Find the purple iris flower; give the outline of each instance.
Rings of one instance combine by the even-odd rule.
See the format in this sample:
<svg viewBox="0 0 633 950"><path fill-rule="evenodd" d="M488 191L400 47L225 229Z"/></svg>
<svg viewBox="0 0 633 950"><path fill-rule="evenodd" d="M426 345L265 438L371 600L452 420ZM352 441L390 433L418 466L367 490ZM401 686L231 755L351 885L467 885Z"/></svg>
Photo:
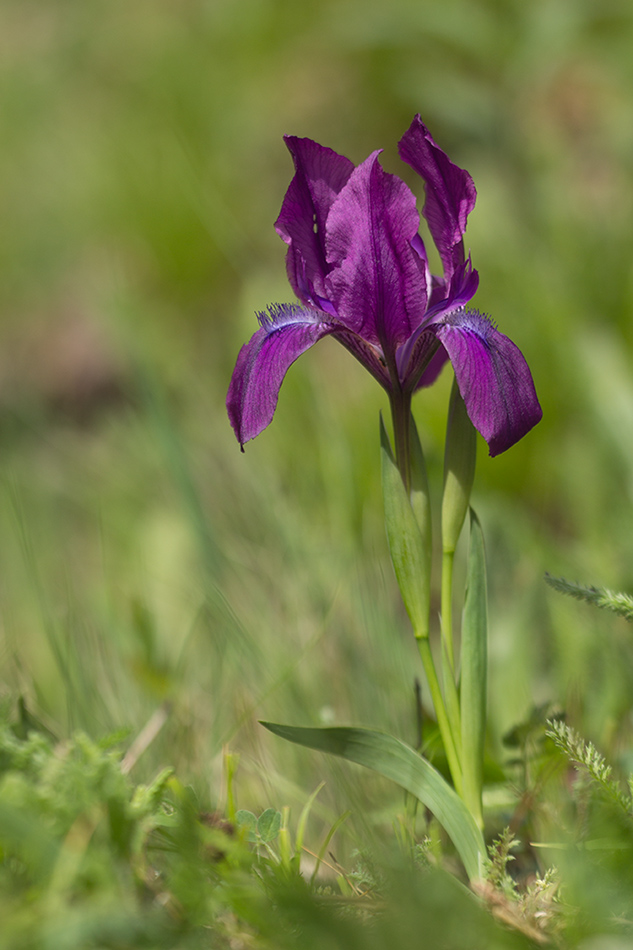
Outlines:
<svg viewBox="0 0 633 950"><path fill-rule="evenodd" d="M260 328L240 351L227 396L228 415L241 445L256 436L272 421L284 375L296 358L324 336L332 335L362 363L389 394L394 418L407 419L412 393L434 381L446 359L450 360L470 419L486 441L493 457L519 441L543 416L528 365L515 344L497 330L490 318L467 306L478 288L478 276L464 250L463 235L477 196L471 176L450 161L417 115L399 143L399 156L421 176L427 186L423 214L442 261L443 278L430 275L425 246L418 232L420 222L414 194L401 179L382 170L376 150L357 168L347 158L306 138L284 137L296 168L275 226L287 246L287 273L300 304L275 304L259 315Z"/></svg>

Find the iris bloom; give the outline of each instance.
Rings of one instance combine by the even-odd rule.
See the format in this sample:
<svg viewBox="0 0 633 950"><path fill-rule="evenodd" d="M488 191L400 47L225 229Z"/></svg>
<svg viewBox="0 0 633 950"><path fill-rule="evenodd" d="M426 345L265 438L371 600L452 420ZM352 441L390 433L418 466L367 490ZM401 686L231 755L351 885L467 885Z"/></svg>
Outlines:
<svg viewBox="0 0 633 950"><path fill-rule="evenodd" d="M417 115L398 145L400 157L420 175L427 186L423 213L443 264L443 277L431 276L425 246L418 232L420 223L415 196L401 179L382 170L376 151L356 168L350 160L306 138L284 137L296 168L275 226L287 246L287 275L300 304L274 304L258 315L260 328L240 351L226 400L230 421L242 446L271 423L284 375L294 360L320 339L331 334L357 358L390 395L400 469L406 468L410 404L413 391L434 381L446 359L450 359L470 420L488 443L490 455L500 454L520 439L540 420L542 413L526 361L513 342L497 330L490 318L467 306L478 288L478 276L464 250L463 238L468 216L475 204L476 192L471 176L450 161Z"/></svg>

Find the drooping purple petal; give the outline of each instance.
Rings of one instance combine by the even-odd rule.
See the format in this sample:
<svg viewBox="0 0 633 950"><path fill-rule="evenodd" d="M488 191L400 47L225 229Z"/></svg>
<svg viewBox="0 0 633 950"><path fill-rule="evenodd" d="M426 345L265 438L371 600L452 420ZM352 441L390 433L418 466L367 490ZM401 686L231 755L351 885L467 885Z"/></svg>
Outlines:
<svg viewBox="0 0 633 950"><path fill-rule="evenodd" d="M491 457L500 454L521 439L542 418L542 411L537 398L531 374L523 355L514 343L495 328L489 318L474 311L461 311L449 315L441 322L430 327L444 346L452 363L459 389L472 422L487 442Z"/></svg>
<svg viewBox="0 0 633 950"><path fill-rule="evenodd" d="M396 349L423 319L426 306L426 285L423 268L424 263L411 243L418 231L419 219L414 196L404 182L395 176L384 173L376 151L354 171L332 206L327 221L326 248L328 262L334 267L326 279L327 296L335 305L339 320L370 343L381 346L387 363L392 362Z"/></svg>
<svg viewBox="0 0 633 950"><path fill-rule="evenodd" d="M298 357L320 339L332 332L334 326L322 319L325 315L312 309L293 305L277 305L270 308L268 313L258 313L261 326L248 343L241 348L231 380L227 397L227 410L231 424L241 445L254 438L269 425L275 412L280 387L287 370Z"/></svg>
<svg viewBox="0 0 633 950"><path fill-rule="evenodd" d="M476 192L473 181L468 172L455 165L434 141L428 129L417 114L412 124L399 143L400 157L414 169L426 182L426 199L423 212L443 263L445 279L449 283L455 271L464 261L463 235L466 229L467 219L475 204Z"/></svg>
<svg viewBox="0 0 633 950"><path fill-rule="evenodd" d="M352 162L328 148L323 147L310 139L285 136L284 140L293 158L296 171L285 196L279 216L275 224L276 231L288 245L286 262L289 281L300 300L311 305L319 304L318 298L324 296L324 279L330 268L326 261L325 248L325 222L332 203L352 173L354 166Z"/></svg>

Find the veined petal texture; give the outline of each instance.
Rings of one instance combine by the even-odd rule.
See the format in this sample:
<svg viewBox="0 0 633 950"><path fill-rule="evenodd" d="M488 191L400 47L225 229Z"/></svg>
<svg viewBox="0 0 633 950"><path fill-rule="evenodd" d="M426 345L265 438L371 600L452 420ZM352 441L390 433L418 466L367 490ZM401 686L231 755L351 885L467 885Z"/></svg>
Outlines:
<svg viewBox="0 0 633 950"><path fill-rule="evenodd" d="M288 245L286 264L289 281L299 299L314 305L317 297L325 297L324 280L330 268L326 262L325 243L325 223L332 204L352 173L354 166L352 162L328 148L322 146L310 139L285 136L284 140L293 158L295 173L284 199L280 213L275 225L277 232Z"/></svg>
<svg viewBox="0 0 633 950"><path fill-rule="evenodd" d="M320 339L332 332L334 326L322 320L324 314L308 308L291 305L278 305L259 315L261 327L241 349L232 376L227 397L227 411L237 438L241 445L259 435L271 422L277 405L279 390L288 368L304 352Z"/></svg>
<svg viewBox="0 0 633 950"><path fill-rule="evenodd" d="M463 235L466 229L467 219L475 204L476 190L472 179L468 172L455 165L434 141L428 129L417 114L412 124L399 143L399 152L402 160L409 164L426 182L426 198L423 212L443 263L445 280L449 283L455 271L464 261Z"/></svg>
<svg viewBox="0 0 633 950"><path fill-rule="evenodd" d="M426 309L426 263L410 244L418 232L419 219L414 196L403 180L384 172L378 161L379 152L375 152L356 168L333 204L327 220L326 248L328 261L333 268L327 279L328 297L334 304L340 321L369 342L381 346L388 365L393 361L396 349L422 320Z"/></svg>
<svg viewBox="0 0 633 950"><path fill-rule="evenodd" d="M272 420L284 374L295 359L324 335L332 334L368 370L392 398L397 393L409 394L432 383L449 358L471 420L488 443L491 456L506 450L530 430L542 416L529 368L518 348L485 317L467 308L478 287L479 277L464 249L463 235L477 196L470 174L453 163L435 142L418 114L399 143L400 157L424 179L426 197L423 212L443 263L443 276L430 274L426 247L419 233L420 219L414 195L403 180L382 170L377 150L356 168L347 158L307 138L284 137L296 168L275 226L287 246L286 264L290 283L302 305L276 305L260 316L260 328L240 352L229 388L226 407L240 444L258 435Z"/></svg>
<svg viewBox="0 0 633 950"><path fill-rule="evenodd" d="M518 442L543 416L529 368L520 350L511 340L496 329L489 318L474 311L464 311L449 315L445 320L430 327L448 352L461 394L472 422L487 442L491 457L499 454Z"/></svg>

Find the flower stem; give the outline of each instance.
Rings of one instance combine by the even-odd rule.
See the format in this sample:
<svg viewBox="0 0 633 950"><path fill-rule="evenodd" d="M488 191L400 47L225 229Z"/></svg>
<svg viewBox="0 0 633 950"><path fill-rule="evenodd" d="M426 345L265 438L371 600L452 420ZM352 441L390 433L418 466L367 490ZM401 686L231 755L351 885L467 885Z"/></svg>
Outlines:
<svg viewBox="0 0 633 950"><path fill-rule="evenodd" d="M452 599L454 552L444 551L442 562L441 595L441 621L443 681L447 712L453 734L456 738L457 751L461 762L461 717L454 658L454 652L452 618Z"/></svg>
<svg viewBox="0 0 633 950"><path fill-rule="evenodd" d="M454 551L444 551L442 559L441 592L441 628L443 642L451 673L454 677L454 652L452 626L452 599Z"/></svg>
<svg viewBox="0 0 633 950"><path fill-rule="evenodd" d="M462 772L454 734L450 724L437 675L429 641L427 638L417 638L419 651L429 687L433 704L435 711L439 728L456 791L461 797L463 793L463 787Z"/></svg>

